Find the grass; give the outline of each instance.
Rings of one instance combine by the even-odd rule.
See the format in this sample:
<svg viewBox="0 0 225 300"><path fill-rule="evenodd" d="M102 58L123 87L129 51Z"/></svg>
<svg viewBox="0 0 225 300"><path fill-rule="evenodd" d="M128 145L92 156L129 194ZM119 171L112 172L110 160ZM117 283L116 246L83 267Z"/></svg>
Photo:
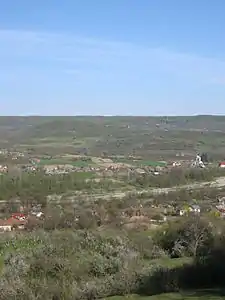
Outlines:
<svg viewBox="0 0 225 300"><path fill-rule="evenodd" d="M114 161L112 162L117 163L125 163L130 165L143 166L147 166L154 167L158 166L165 167L167 163L165 162L159 161L143 160L139 160L137 161L129 159L123 158L116 158L112 160Z"/></svg>
<svg viewBox="0 0 225 300"><path fill-rule="evenodd" d="M96 156L100 156L103 152L108 154L109 156L122 155L126 157L132 154L136 156L141 156L146 160L142 165L156 166L156 164L147 160L151 159L153 161L178 159L177 154L183 153L183 159L190 159L194 158L196 151L207 151L213 159L218 160L224 159L225 144L224 139L224 131L225 117L216 116L176 117L126 117L122 116L118 117L62 117L0 117L1 130L0 135L0 144L4 147L12 147L23 150L32 149L33 153L38 154L50 153L53 155L63 153L74 153L81 154L87 147L89 155ZM132 165L132 160L126 162Z"/></svg>
<svg viewBox="0 0 225 300"><path fill-rule="evenodd" d="M222 291L218 290L206 291L208 290L204 291L197 291L185 293L173 293L163 294L151 296L128 295L124 296L115 296L106 298L104 299L111 300L199 300L197 299L204 300L218 300L225 299L225 295Z"/></svg>
<svg viewBox="0 0 225 300"><path fill-rule="evenodd" d="M115 163L122 163L132 165L134 165L134 161L130 159L120 157L118 158L114 158L111 160Z"/></svg>
<svg viewBox="0 0 225 300"><path fill-rule="evenodd" d="M88 179L92 179L96 178L96 174L93 172L77 172L76 174L76 178L82 180Z"/></svg>
<svg viewBox="0 0 225 300"><path fill-rule="evenodd" d="M151 260L150 261L149 265L155 265L163 267L171 268L175 268L186 264L191 264L193 261L191 257L187 257L177 258L172 259L168 257L164 258L157 259Z"/></svg>
<svg viewBox="0 0 225 300"><path fill-rule="evenodd" d="M90 161L85 161L80 160L76 161L72 161L71 163L73 166L80 167L86 167L95 165L95 163L91 161L89 162Z"/></svg>
<svg viewBox="0 0 225 300"><path fill-rule="evenodd" d="M90 161L76 160L78 161L63 159L41 159L39 165L66 165L64 164L72 165L78 167L86 167L90 166L95 165L90 159Z"/></svg>
<svg viewBox="0 0 225 300"><path fill-rule="evenodd" d="M143 166L158 167L156 166L164 167L168 164L165 162L157 161L143 160L139 162L137 162L138 165Z"/></svg>
<svg viewBox="0 0 225 300"><path fill-rule="evenodd" d="M218 300L223 299L225 300L225 291L218 289L207 289L203 290L196 290L181 291L178 293L167 293L149 296L145 296L141 295L133 294L122 296L115 296L104 298L106 300L161 300L199 300L197 299L204 300ZM193 261L192 260L191 258L187 258L171 259L166 258L164 259L158 259L151 261L151 265L155 264L159 266L171 268L175 268L184 264L189 264Z"/></svg>

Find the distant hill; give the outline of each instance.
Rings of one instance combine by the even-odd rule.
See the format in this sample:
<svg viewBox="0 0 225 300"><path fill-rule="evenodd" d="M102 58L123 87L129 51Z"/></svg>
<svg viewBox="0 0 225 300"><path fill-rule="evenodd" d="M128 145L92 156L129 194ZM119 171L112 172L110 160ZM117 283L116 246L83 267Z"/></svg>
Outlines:
<svg viewBox="0 0 225 300"><path fill-rule="evenodd" d="M199 148L209 151L225 153L225 149L223 143L225 128L225 116L201 115L199 116L163 116L159 117L143 116L114 116L110 117L94 116L62 116L58 117L50 116L35 116L21 117L17 116L5 117L0 117L0 147L10 147L23 145L24 148L33 146L38 147L39 150L44 148L48 151L53 148L59 148L59 151L63 151L62 148L66 147L68 152L72 152L76 150L83 151L82 149L87 148L90 153L97 155L104 151L112 154L127 154L133 152L143 155L156 154L162 158L162 154L158 155L158 150L165 151L173 153L183 151L194 153Z"/></svg>

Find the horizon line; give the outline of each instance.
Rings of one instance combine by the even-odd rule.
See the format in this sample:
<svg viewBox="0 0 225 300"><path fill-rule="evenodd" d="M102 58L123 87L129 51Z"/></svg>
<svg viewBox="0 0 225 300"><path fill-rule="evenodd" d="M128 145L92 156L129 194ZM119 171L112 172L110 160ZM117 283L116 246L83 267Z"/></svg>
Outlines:
<svg viewBox="0 0 225 300"><path fill-rule="evenodd" d="M116 115L106 114L102 115L92 114L87 114L67 115L44 115L28 114L26 115L0 115L0 117L5 117L3 118L10 117L8 118L17 117L26 118L35 117L39 118L44 117L70 117L68 118L75 117L151 117L155 118L162 117L225 117L225 114L200 114L180 115L168 115L164 114L156 115L136 115L132 114L126 115L120 115L114 114Z"/></svg>

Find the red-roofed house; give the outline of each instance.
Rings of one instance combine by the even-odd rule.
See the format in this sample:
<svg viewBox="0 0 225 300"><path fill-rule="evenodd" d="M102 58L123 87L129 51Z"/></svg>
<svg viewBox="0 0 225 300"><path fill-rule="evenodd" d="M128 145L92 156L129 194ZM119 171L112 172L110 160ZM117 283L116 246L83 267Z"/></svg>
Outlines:
<svg viewBox="0 0 225 300"><path fill-rule="evenodd" d="M22 213L12 213L11 217L14 219L18 220L22 220L21 221L26 219L26 215Z"/></svg>
<svg viewBox="0 0 225 300"><path fill-rule="evenodd" d="M11 231L15 229L24 229L27 222L27 220L26 219L22 220L19 220L15 218L12 217L6 220L0 220L0 231L4 231L3 232L7 231Z"/></svg>
<svg viewBox="0 0 225 300"><path fill-rule="evenodd" d="M224 168L225 168L225 162L220 162L219 165L219 167Z"/></svg>

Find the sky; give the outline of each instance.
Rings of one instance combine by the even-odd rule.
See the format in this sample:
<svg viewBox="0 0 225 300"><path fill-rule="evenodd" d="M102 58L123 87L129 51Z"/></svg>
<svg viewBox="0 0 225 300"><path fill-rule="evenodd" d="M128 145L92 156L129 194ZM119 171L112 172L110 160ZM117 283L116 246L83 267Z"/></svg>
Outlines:
<svg viewBox="0 0 225 300"><path fill-rule="evenodd" d="M225 114L225 0L115 0L111 1L103 0L32 0L1 0L0 8L0 115L185 115L208 114Z"/></svg>

